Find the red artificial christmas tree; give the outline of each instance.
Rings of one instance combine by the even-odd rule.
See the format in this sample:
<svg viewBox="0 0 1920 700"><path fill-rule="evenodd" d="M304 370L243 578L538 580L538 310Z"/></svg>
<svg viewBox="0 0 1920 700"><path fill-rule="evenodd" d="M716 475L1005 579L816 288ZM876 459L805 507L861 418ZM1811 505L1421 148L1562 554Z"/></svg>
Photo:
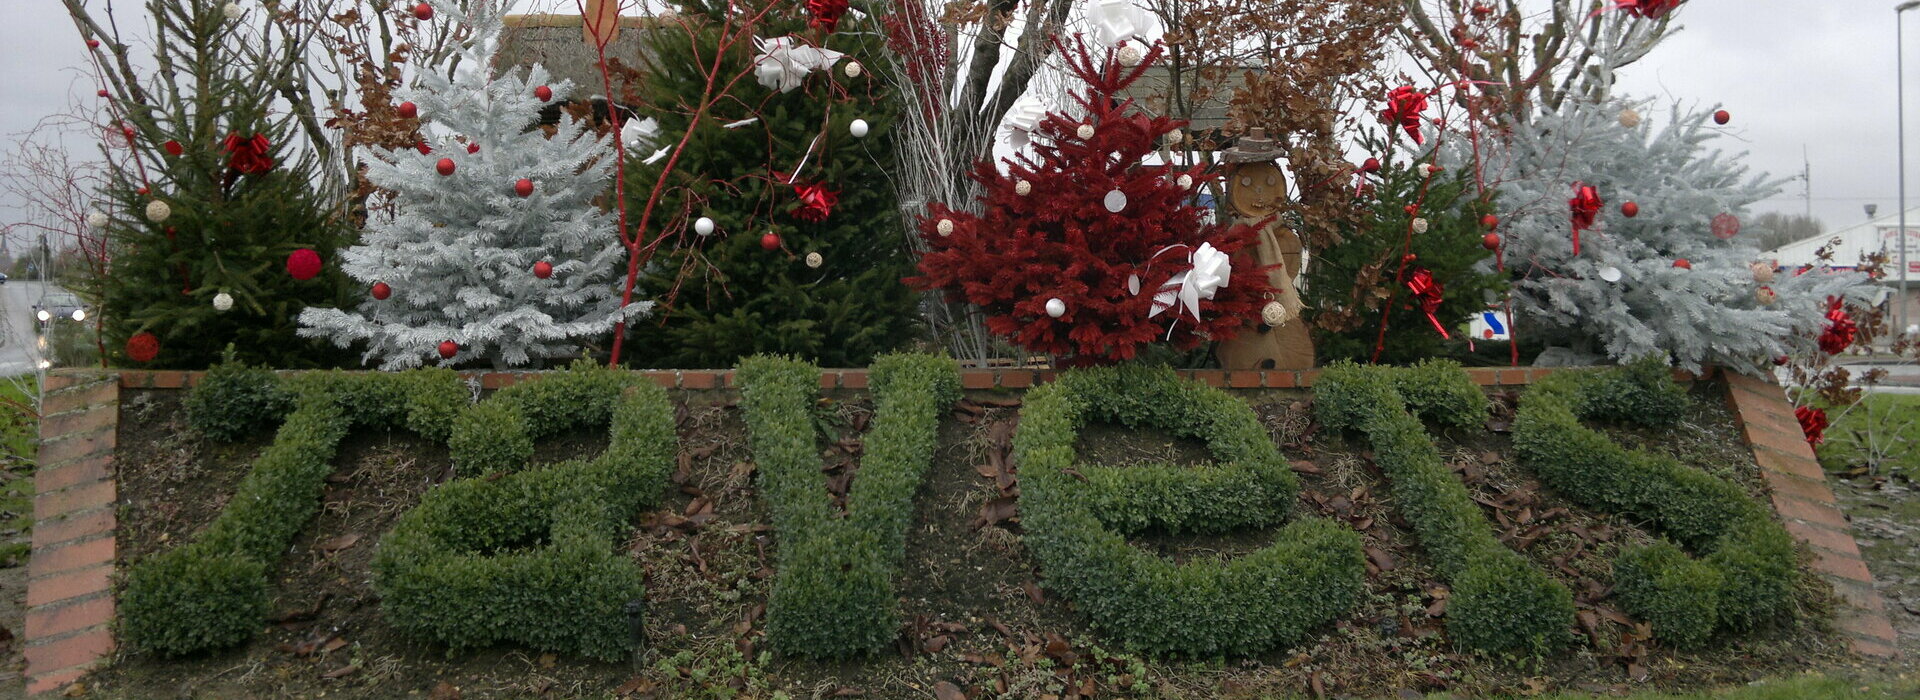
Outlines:
<svg viewBox="0 0 1920 700"><path fill-rule="evenodd" d="M1211 225L1212 211L1193 204L1194 193L1209 177L1205 165L1183 167L1142 165L1161 138L1186 122L1138 113L1120 94L1154 65L1164 49L1156 44L1137 66L1124 67L1110 49L1096 62L1082 41L1070 47L1056 42L1070 72L1088 87L1074 97L1085 118L1050 112L1034 131L1033 156L1022 154L1007 162L1005 175L991 160L978 163L969 175L985 188L978 216L935 203L918 227L931 248L918 265L921 275L906 281L919 289L944 289L950 298L978 306L986 313L988 329L1031 351L1063 356L1069 366L1109 364L1134 358L1143 345L1162 340L1187 350L1206 340L1224 340L1257 321L1271 291L1266 270L1249 253L1258 236L1254 227Z"/></svg>

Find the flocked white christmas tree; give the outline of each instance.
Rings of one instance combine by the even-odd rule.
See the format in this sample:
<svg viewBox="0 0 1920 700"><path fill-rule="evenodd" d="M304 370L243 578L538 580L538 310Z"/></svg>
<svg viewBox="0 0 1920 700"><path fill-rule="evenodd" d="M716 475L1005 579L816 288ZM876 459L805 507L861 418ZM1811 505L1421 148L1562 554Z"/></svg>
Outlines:
<svg viewBox="0 0 1920 700"><path fill-rule="evenodd" d="M473 34L447 74L426 70L415 87L396 91L396 97L411 103L422 121L423 149L369 152L368 180L394 193L394 217L369 223L361 243L342 253L344 272L367 286L370 297L355 310L309 308L301 314L302 336L329 338L342 347L365 341L365 361L387 369L478 361L498 367L521 366L578 353L583 339L610 336L616 322L645 314L651 303L621 306L616 261L624 254L612 217L595 203L608 189L614 164L612 139L597 138L565 114L552 135L537 126L542 108L565 100L573 85L568 81L548 86L549 73L537 64L524 73L517 66L495 77L492 65L502 24L496 2L473 2L471 16L447 0L434 0L435 21L467 22Z"/></svg>
<svg viewBox="0 0 1920 700"><path fill-rule="evenodd" d="M1752 370L1824 328L1828 295L1867 300L1872 290L1863 274L1822 269L1774 274L1753 244L1754 232L1728 234L1752 204L1778 192L1778 181L1750 175L1740 161L1708 146L1720 132L1711 113L1674 110L1659 128L1635 111L1642 103L1569 99L1558 111L1546 111L1503 134L1498 145L1479 144L1484 178L1498 183L1504 265L1511 276L1516 332L1575 351L1564 356L1571 362L1586 362L1588 352L1619 360L1655 355L1689 370L1712 364ZM1581 184L1593 187L1600 204L1591 226L1584 226L1575 252L1574 200ZM1441 162L1448 167L1471 167L1474 144L1455 138L1444 149Z"/></svg>

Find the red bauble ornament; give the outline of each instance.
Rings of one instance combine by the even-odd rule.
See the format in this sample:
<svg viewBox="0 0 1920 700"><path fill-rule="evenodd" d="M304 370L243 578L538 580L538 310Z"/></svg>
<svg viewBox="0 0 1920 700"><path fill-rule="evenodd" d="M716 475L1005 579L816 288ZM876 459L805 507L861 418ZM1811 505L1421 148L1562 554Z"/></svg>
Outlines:
<svg viewBox="0 0 1920 700"><path fill-rule="evenodd" d="M89 49L97 49L100 45L100 41L92 39L88 39L85 43Z"/></svg>
<svg viewBox="0 0 1920 700"><path fill-rule="evenodd" d="M170 140L163 144L163 149L169 156L178 157L184 154L184 148L178 141Z"/></svg>
<svg viewBox="0 0 1920 700"><path fill-rule="evenodd" d="M1489 214L1482 217L1481 222L1484 227L1491 230L1497 228L1501 220L1495 215Z"/></svg>
<svg viewBox="0 0 1920 700"><path fill-rule="evenodd" d="M1731 119L1731 116L1729 111L1723 109L1715 112L1713 116L1714 121L1720 125L1725 125L1729 123Z"/></svg>
<svg viewBox="0 0 1920 700"><path fill-rule="evenodd" d="M1369 157L1363 163L1360 169L1362 173L1371 173L1378 172L1382 167L1381 163L1377 158Z"/></svg>
<svg viewBox="0 0 1920 700"><path fill-rule="evenodd" d="M418 152L423 155L428 155L432 153L432 149L424 140L418 142L415 147Z"/></svg>
<svg viewBox="0 0 1920 700"><path fill-rule="evenodd" d="M1502 240L1500 235L1495 233L1488 233L1483 236L1482 243L1483 247L1489 250L1496 250L1500 247Z"/></svg>
<svg viewBox="0 0 1920 700"><path fill-rule="evenodd" d="M553 90L548 86L542 85L535 88L534 93L537 99L543 102L551 101L553 97Z"/></svg>
<svg viewBox="0 0 1920 700"><path fill-rule="evenodd" d="M534 190L534 183L529 179L523 178L516 181L514 185L514 191L518 196L523 198L530 197Z"/></svg>
<svg viewBox="0 0 1920 700"><path fill-rule="evenodd" d="M286 263L287 272L295 279L301 281L310 280L318 275L322 267L322 261L317 252L311 249L301 248L291 253L288 257Z"/></svg>
<svg viewBox="0 0 1920 700"><path fill-rule="evenodd" d="M418 107L413 102L407 101L400 104L397 108L397 114L403 118L410 119L417 118L418 114Z"/></svg>
<svg viewBox="0 0 1920 700"><path fill-rule="evenodd" d="M1399 124L1416 144L1424 144L1424 137L1421 132L1421 113L1428 107L1428 95L1410 86L1402 86L1391 91L1388 97L1388 107L1380 113L1381 121L1390 124Z"/></svg>
<svg viewBox="0 0 1920 700"><path fill-rule="evenodd" d="M156 358L160 349L159 339L153 333L143 331L132 336L127 340L124 349L126 355L134 361L143 363L150 362Z"/></svg>
<svg viewBox="0 0 1920 700"><path fill-rule="evenodd" d="M458 353L460 348L458 344L453 341L449 340L441 343L438 347L438 353L444 359L451 359Z"/></svg>
<svg viewBox="0 0 1920 700"><path fill-rule="evenodd" d="M450 176L455 172L456 166L454 161L449 158L443 158L438 161L436 168L438 173L443 176Z"/></svg>
<svg viewBox="0 0 1920 700"><path fill-rule="evenodd" d="M534 264L533 268L533 272L536 277L540 279L546 279L550 278L553 272L553 267L548 261L539 261Z"/></svg>
<svg viewBox="0 0 1920 700"><path fill-rule="evenodd" d="M371 296L377 300L385 300L389 298L391 294L391 288L387 283L381 282L377 282L371 286Z"/></svg>
<svg viewBox="0 0 1920 700"><path fill-rule="evenodd" d="M1777 366L1783 366L1787 364L1792 360L1788 355L1781 355L1774 358L1773 363Z"/></svg>
<svg viewBox="0 0 1920 700"><path fill-rule="evenodd" d="M414 6L413 11L415 17L421 21L430 21L434 15L434 9L430 4L423 2Z"/></svg>
<svg viewBox="0 0 1920 700"><path fill-rule="evenodd" d="M1636 202L1629 201L1621 204L1621 213L1625 216L1629 218L1637 217L1640 209Z"/></svg>
<svg viewBox="0 0 1920 700"><path fill-rule="evenodd" d="M151 193L150 187L143 186L137 189L137 193L144 196L152 194Z"/></svg>
<svg viewBox="0 0 1920 700"><path fill-rule="evenodd" d="M762 236L760 243L764 250L772 251L780 249L782 245L782 241L779 235L772 232L768 232Z"/></svg>
<svg viewBox="0 0 1920 700"><path fill-rule="evenodd" d="M97 96L104 98L109 96L109 92L105 89L101 89L97 91Z"/></svg>
<svg viewBox="0 0 1920 700"><path fill-rule="evenodd" d="M469 143L467 146L468 153L472 154L476 154L480 151L480 147L478 143Z"/></svg>
<svg viewBox="0 0 1920 700"><path fill-rule="evenodd" d="M1680 258L1675 260L1671 265L1675 268L1686 269L1691 270L1692 268L1690 261L1684 258Z"/></svg>
<svg viewBox="0 0 1920 700"><path fill-rule="evenodd" d="M1720 213L1713 218L1710 225L1711 230L1715 236L1723 240L1729 239L1737 235L1741 228L1741 223L1737 216L1730 213Z"/></svg>

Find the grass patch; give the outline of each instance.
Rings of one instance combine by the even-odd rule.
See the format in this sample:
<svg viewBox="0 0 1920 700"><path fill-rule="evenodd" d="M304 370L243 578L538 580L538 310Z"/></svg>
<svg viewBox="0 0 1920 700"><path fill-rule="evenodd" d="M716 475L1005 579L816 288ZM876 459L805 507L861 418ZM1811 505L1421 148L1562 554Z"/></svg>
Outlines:
<svg viewBox="0 0 1920 700"><path fill-rule="evenodd" d="M6 533L6 540L0 540L0 568L25 564L30 547L30 536L32 525L32 504L35 492L33 483L39 418L35 403L37 396L37 379L31 375L0 380L0 533Z"/></svg>
<svg viewBox="0 0 1920 700"><path fill-rule="evenodd" d="M1833 408L1827 409L1831 421L1824 444L1817 446L1819 460L1826 469L1841 471L1865 466L1876 474L1897 471L1920 477L1920 395L1908 395L1877 393L1864 396L1861 402L1843 413Z"/></svg>

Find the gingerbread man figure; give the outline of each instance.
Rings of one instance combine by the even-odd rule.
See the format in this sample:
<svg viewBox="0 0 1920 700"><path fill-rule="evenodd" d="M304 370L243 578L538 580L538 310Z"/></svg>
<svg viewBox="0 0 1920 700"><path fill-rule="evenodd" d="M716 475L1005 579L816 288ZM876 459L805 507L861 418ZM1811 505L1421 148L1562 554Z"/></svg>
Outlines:
<svg viewBox="0 0 1920 700"><path fill-rule="evenodd" d="M1288 193L1285 176L1275 162L1281 153L1274 142L1266 138L1263 129L1255 128L1222 155L1226 163L1226 199L1237 224L1259 227L1260 240L1254 251L1261 266L1274 266L1269 273L1271 286L1276 290L1263 310L1262 320L1216 348L1223 369L1310 369L1316 364L1310 332L1300 314L1304 307L1295 282L1301 271L1304 247L1296 234L1280 226L1275 216Z"/></svg>

